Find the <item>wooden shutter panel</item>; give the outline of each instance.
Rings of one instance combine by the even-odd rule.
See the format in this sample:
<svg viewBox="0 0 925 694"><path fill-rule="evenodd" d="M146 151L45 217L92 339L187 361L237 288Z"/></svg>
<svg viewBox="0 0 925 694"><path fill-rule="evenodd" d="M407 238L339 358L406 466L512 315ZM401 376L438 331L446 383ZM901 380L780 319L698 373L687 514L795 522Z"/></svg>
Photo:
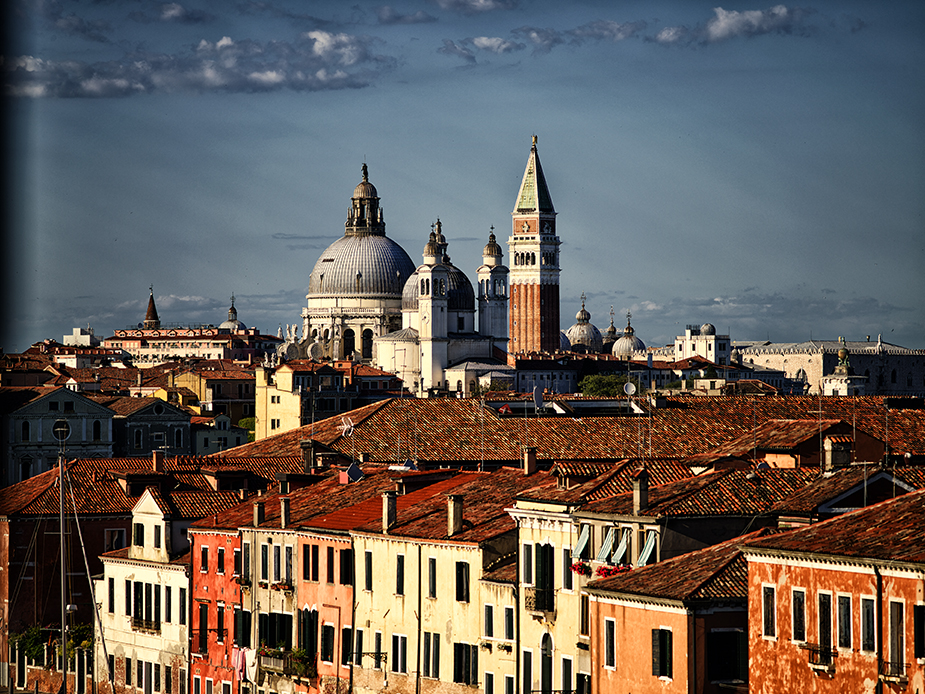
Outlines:
<svg viewBox="0 0 925 694"><path fill-rule="evenodd" d="M665 636L665 641L661 656L664 666L664 673L668 678L672 677L673 644L672 640L673 636L673 632L669 630L662 630L662 632Z"/></svg>
<svg viewBox="0 0 925 694"><path fill-rule="evenodd" d="M656 677L660 676L660 629L652 629L651 633L652 653L652 675Z"/></svg>

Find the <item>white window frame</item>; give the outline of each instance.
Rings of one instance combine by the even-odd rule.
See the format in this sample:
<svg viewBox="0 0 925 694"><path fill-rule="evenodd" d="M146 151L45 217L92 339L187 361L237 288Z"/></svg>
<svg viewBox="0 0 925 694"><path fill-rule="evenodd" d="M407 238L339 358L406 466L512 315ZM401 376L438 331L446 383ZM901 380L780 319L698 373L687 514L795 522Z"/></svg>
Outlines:
<svg viewBox="0 0 925 694"><path fill-rule="evenodd" d="M775 641L778 639L778 633L777 602L777 588L776 584L770 583L762 583L760 595L761 627L761 634L763 639ZM768 630L767 615L765 609L765 592L769 587L773 592L773 607L772 611L773 625L773 635L767 634Z"/></svg>
<svg viewBox="0 0 925 694"><path fill-rule="evenodd" d="M524 542L521 546L521 581L523 585L534 585L534 568L533 564L534 550L534 543Z"/></svg>
<svg viewBox="0 0 925 694"><path fill-rule="evenodd" d="M854 606L855 608L853 594L845 592L836 592L834 599L834 614L835 628L833 641L836 642L832 645L837 649L846 652L852 651L855 635L853 624ZM848 619L849 637L849 644L846 648L840 645L840 637L842 624L840 608L840 598L848 598L849 602L849 615Z"/></svg>
<svg viewBox="0 0 925 694"><path fill-rule="evenodd" d="M608 670L616 670L616 619L607 617L604 620L603 638L602 651L604 655L604 668ZM608 636L612 634L612 643L608 644Z"/></svg>
<svg viewBox="0 0 925 694"><path fill-rule="evenodd" d="M859 652L869 654L875 654L877 651L877 630L876 626L877 616L877 601L876 596L861 594L858 599L859 613ZM872 650L864 650L864 628L865 624L864 615L864 602L869 601L873 606L872 621L874 642Z"/></svg>
<svg viewBox="0 0 925 694"><path fill-rule="evenodd" d="M794 586L791 589L791 607L790 611L791 625L791 641L794 643L806 643L808 631L807 626L807 604L806 599L807 591L804 587ZM795 639L794 607L794 600L793 595L798 592L802 593L803 597L803 639ZM762 592L762 614L763 612L763 590Z"/></svg>

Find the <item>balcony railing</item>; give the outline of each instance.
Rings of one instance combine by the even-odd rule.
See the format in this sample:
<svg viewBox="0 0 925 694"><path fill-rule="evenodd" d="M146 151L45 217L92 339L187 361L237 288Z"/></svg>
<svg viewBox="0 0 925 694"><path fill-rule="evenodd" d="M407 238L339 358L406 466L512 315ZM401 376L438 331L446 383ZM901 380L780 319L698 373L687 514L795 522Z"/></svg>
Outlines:
<svg viewBox="0 0 925 694"><path fill-rule="evenodd" d="M833 648L829 646L824 646L817 644L807 643L801 647L808 651L808 663L813 669L824 670L830 672L834 672L835 668L834 660L837 655L837 651Z"/></svg>
<svg viewBox="0 0 925 694"><path fill-rule="evenodd" d="M284 674L289 674L291 670L291 656L288 654L280 656L259 655L259 664L260 668L266 670Z"/></svg>
<svg viewBox="0 0 925 694"><path fill-rule="evenodd" d="M909 667L907 663L900 662L885 661L881 663L880 672L880 679L904 684L908 682L907 669Z"/></svg>
<svg viewBox="0 0 925 694"><path fill-rule="evenodd" d="M555 611L555 590L532 587L527 587L524 594L525 600L525 610L533 612L551 612Z"/></svg>
<svg viewBox="0 0 925 694"><path fill-rule="evenodd" d="M150 620L132 616L132 628L138 630L143 630L160 632L160 621Z"/></svg>
<svg viewBox="0 0 925 694"><path fill-rule="evenodd" d="M299 650L295 655L291 652L278 653L274 655L258 655L258 665L262 670L288 676L305 677L312 679L317 678L316 654L303 654Z"/></svg>

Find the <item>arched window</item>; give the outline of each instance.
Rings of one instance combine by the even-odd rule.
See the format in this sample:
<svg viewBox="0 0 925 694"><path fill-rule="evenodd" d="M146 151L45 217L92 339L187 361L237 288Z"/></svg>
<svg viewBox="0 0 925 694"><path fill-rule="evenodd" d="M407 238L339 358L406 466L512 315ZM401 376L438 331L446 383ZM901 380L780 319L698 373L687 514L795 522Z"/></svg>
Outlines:
<svg viewBox="0 0 925 694"><path fill-rule="evenodd" d="M353 354L355 350L355 334L353 330L348 328L343 332L343 358L346 358Z"/></svg>
<svg viewBox="0 0 925 694"><path fill-rule="evenodd" d="M373 343L373 333L371 329L365 329L362 333L362 355L364 359L372 359Z"/></svg>
<svg viewBox="0 0 925 694"><path fill-rule="evenodd" d="M92 426L92 437L94 441L99 441L101 438L101 422L98 420L94 420Z"/></svg>
<svg viewBox="0 0 925 694"><path fill-rule="evenodd" d="M31 437L30 422L28 421L23 421L21 427L21 441L30 441Z"/></svg>
<svg viewBox="0 0 925 694"><path fill-rule="evenodd" d="M457 392L462 392L463 388L463 383L461 380L457 380L456 388Z"/></svg>
<svg viewBox="0 0 925 694"><path fill-rule="evenodd" d="M553 690L552 682L553 668L553 654L552 639L548 633L542 637L541 652L541 688L542 694L551 694Z"/></svg>
<svg viewBox="0 0 925 694"><path fill-rule="evenodd" d="M140 429L136 429L134 433L134 449L142 449L142 432Z"/></svg>
<svg viewBox="0 0 925 694"><path fill-rule="evenodd" d="M182 429L175 429L175 435L174 448L182 448L183 444L183 434Z"/></svg>

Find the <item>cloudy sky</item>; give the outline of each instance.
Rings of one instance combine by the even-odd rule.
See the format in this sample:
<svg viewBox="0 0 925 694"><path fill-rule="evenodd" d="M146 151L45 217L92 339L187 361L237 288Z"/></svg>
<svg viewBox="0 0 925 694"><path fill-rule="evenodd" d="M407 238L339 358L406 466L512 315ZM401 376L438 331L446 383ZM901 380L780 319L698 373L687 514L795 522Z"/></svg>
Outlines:
<svg viewBox="0 0 925 694"><path fill-rule="evenodd" d="M637 333L648 345L666 344L688 324L712 323L735 339L882 338L906 346L925 349L925 2L813 2L801 6L690 0L395 0L380 2L255 0L185 0L175 3L111 0L11 0L15 39L3 54L3 78L11 127L8 148L11 217L5 271L8 287L0 346L10 352L89 324L101 337L142 320L151 284L164 323L222 322L233 293L242 321L268 332L299 320L311 269L323 249L342 234L349 199L364 160L381 197L388 233L418 262L433 220L441 218L453 261L473 277L491 226L504 244L533 133L557 211L562 250L562 329L572 324L584 291L594 324L604 330L612 305L620 328L629 310Z"/></svg>

